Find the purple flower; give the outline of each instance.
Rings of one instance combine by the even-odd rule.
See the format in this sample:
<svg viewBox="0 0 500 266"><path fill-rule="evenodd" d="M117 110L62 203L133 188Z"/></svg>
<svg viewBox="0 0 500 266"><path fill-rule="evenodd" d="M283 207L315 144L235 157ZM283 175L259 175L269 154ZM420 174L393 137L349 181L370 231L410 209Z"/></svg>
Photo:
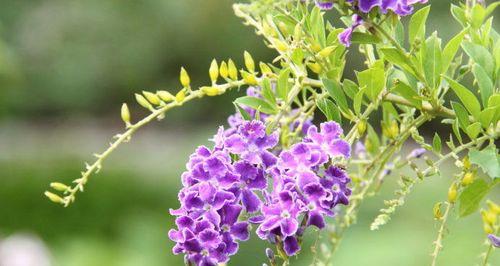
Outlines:
<svg viewBox="0 0 500 266"><path fill-rule="evenodd" d="M365 13L369 13L373 8L379 7L382 13L386 13L390 10L397 14L397 15L404 16L411 14L413 11L413 5L419 3L427 3L427 0L357 0L357 6L361 12ZM348 2L355 2L352 0L348 0Z"/></svg>
<svg viewBox="0 0 500 266"><path fill-rule="evenodd" d="M492 234L489 234L488 237L491 243L494 247L499 248L500 246L500 237L497 236Z"/></svg>
<svg viewBox="0 0 500 266"><path fill-rule="evenodd" d="M332 158L338 156L342 156L346 158L350 158L350 145L339 137L344 132L338 123L332 122L326 122L321 124L321 132L318 132L317 126L311 126L308 131L307 135L307 139L311 142L315 144L325 153Z"/></svg>
<svg viewBox="0 0 500 266"><path fill-rule="evenodd" d="M280 235L285 237L292 236L296 233L299 226L298 216L301 209L301 207L297 201L293 193L289 191L281 191L277 196L277 201L271 204L262 207L262 212L265 218L260 225L258 230L262 232L269 232L277 228Z"/></svg>
<svg viewBox="0 0 500 266"><path fill-rule="evenodd" d="M316 5L321 9L324 10L329 10L333 8L333 0L315 0Z"/></svg>
<svg viewBox="0 0 500 266"><path fill-rule="evenodd" d="M427 151L423 148L419 148L412 150L408 156L407 155L407 160L415 159L421 158L426 152Z"/></svg>
<svg viewBox="0 0 500 266"><path fill-rule="evenodd" d="M352 22L351 26L347 28L342 32L338 35L339 40L345 47L349 47L351 44L351 40L353 31L363 23L363 21L361 17L359 15L355 14L352 17Z"/></svg>

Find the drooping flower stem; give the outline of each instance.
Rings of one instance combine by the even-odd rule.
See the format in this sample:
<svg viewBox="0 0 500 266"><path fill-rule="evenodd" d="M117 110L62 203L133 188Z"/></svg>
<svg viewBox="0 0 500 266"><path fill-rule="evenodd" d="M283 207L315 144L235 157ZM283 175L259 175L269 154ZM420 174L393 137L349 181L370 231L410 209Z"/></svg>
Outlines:
<svg viewBox="0 0 500 266"><path fill-rule="evenodd" d="M454 205L453 203L447 202L446 203L446 208L441 220L440 228L439 229L437 238L434 242L434 249L431 255L432 259L432 266L435 266L437 262L437 258L439 253L443 246L442 241L444 236L446 225L449 215L450 212Z"/></svg>

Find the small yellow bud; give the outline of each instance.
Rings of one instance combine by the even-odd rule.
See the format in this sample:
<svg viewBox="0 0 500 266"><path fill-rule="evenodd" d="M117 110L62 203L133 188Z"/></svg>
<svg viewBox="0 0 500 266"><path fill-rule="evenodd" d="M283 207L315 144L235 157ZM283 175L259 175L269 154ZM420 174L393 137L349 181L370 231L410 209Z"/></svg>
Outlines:
<svg viewBox="0 0 500 266"><path fill-rule="evenodd" d="M300 40L302 37L302 26L299 22L298 25L297 23L294 29L294 39L296 40Z"/></svg>
<svg viewBox="0 0 500 266"><path fill-rule="evenodd" d="M254 73L255 71L255 64L253 59L251 55L251 54L246 51L244 53L244 62L247 69L250 73Z"/></svg>
<svg viewBox="0 0 500 266"><path fill-rule="evenodd" d="M160 98L161 100L165 102L169 102L175 100L175 96L174 96L170 93L168 91L162 90L161 91L157 91L157 93L156 93Z"/></svg>
<svg viewBox="0 0 500 266"><path fill-rule="evenodd" d="M251 74L245 71L241 71L241 74L245 83L248 85L257 85L258 83L258 82L255 75L253 74Z"/></svg>
<svg viewBox="0 0 500 266"><path fill-rule="evenodd" d="M186 88L190 86L190 78L186 70L182 67L181 66L180 77L180 81L182 86Z"/></svg>
<svg viewBox="0 0 500 266"><path fill-rule="evenodd" d="M205 86L200 88L200 90L206 94L208 96L216 96L220 94L221 92L220 88L208 86Z"/></svg>
<svg viewBox="0 0 500 266"><path fill-rule="evenodd" d="M444 216L443 215L441 211L441 207L442 203L440 202L439 202L434 205L433 210L434 218L437 220L442 220L440 219Z"/></svg>
<svg viewBox="0 0 500 266"><path fill-rule="evenodd" d="M228 67L229 77L233 80L237 80L238 78L238 71L234 63L230 58L228 61Z"/></svg>
<svg viewBox="0 0 500 266"><path fill-rule="evenodd" d="M457 198L457 187L455 183L453 183L449 189L448 192L448 202L451 203L455 203L455 202Z"/></svg>
<svg viewBox="0 0 500 266"><path fill-rule="evenodd" d="M488 224L484 224L483 227L484 232L487 234L492 234L494 232L493 228L489 225Z"/></svg>
<svg viewBox="0 0 500 266"><path fill-rule="evenodd" d="M51 187L56 190L61 191L65 191L69 189L70 188L66 185L58 182L52 182L54 183L50 183L50 187Z"/></svg>
<svg viewBox="0 0 500 266"><path fill-rule="evenodd" d="M396 138L399 133L399 128L398 123L394 120L391 124L390 128L389 129L389 134L392 139Z"/></svg>
<svg viewBox="0 0 500 266"><path fill-rule="evenodd" d="M462 164L463 162L463 167L465 170L469 170L471 166L471 164L468 156L465 156L463 159Z"/></svg>
<svg viewBox="0 0 500 266"><path fill-rule="evenodd" d="M358 135L361 136L365 133L367 128L367 124L366 120L361 120L357 125Z"/></svg>
<svg viewBox="0 0 500 266"><path fill-rule="evenodd" d="M284 22L280 21L278 24L278 26L280 30L283 34L283 35L287 35L289 34L288 31L287 26Z"/></svg>
<svg viewBox="0 0 500 266"><path fill-rule="evenodd" d="M45 191L44 195L50 199L51 201L55 203L62 204L64 203L64 200L59 196L51 192L47 191Z"/></svg>
<svg viewBox="0 0 500 266"><path fill-rule="evenodd" d="M143 91L143 94L148 101L152 104L155 105L159 105L161 102L160 98L155 94L147 91Z"/></svg>
<svg viewBox="0 0 500 266"><path fill-rule="evenodd" d="M288 45L284 42L278 39L274 39L273 41L273 45L275 49L276 49L280 52L286 52L288 49Z"/></svg>
<svg viewBox="0 0 500 266"><path fill-rule="evenodd" d="M181 90L177 93L175 97L176 101L176 102L181 103L184 101L186 95L185 94L185 90L183 89Z"/></svg>
<svg viewBox="0 0 500 266"><path fill-rule="evenodd" d="M262 62L260 62L259 65L260 69L262 73L262 74L266 75L270 75L273 74L273 73L270 67L266 64Z"/></svg>
<svg viewBox="0 0 500 266"><path fill-rule="evenodd" d="M333 46L329 46L323 49L319 52L318 51L318 56L324 58L328 57L335 49L336 47Z"/></svg>
<svg viewBox="0 0 500 266"><path fill-rule="evenodd" d="M475 177L473 172L468 172L463 176L462 181L462 185L465 186L469 185L470 184L474 181Z"/></svg>
<svg viewBox="0 0 500 266"><path fill-rule="evenodd" d="M121 109L121 117L125 124L129 125L130 123L130 112L127 104L125 103L123 103Z"/></svg>
<svg viewBox="0 0 500 266"><path fill-rule="evenodd" d="M264 20L262 24L263 32L266 36L275 36L276 34L275 30L267 23L268 22Z"/></svg>
<svg viewBox="0 0 500 266"><path fill-rule="evenodd" d="M143 96L139 94L135 94L136 101L143 107L150 110L153 109L153 108L149 101L145 100L147 99L143 97Z"/></svg>
<svg viewBox="0 0 500 266"><path fill-rule="evenodd" d="M496 224L497 220L497 215L494 213L490 211L487 211L484 216L484 221L493 226L494 225Z"/></svg>
<svg viewBox="0 0 500 266"><path fill-rule="evenodd" d="M216 82L219 75L219 70L218 65L216 59L212 60L211 65L209 69L209 75L212 82L213 83L215 83Z"/></svg>
<svg viewBox="0 0 500 266"><path fill-rule="evenodd" d="M319 53L317 52L321 51L322 47L321 49L321 45L314 41L312 41L313 43L311 45L311 50L316 53Z"/></svg>
<svg viewBox="0 0 500 266"><path fill-rule="evenodd" d="M487 203L489 210L493 212L498 215L499 213L500 215L500 206L496 204L490 200L487 200Z"/></svg>
<svg viewBox="0 0 500 266"><path fill-rule="evenodd" d="M227 79L229 75L227 63L223 61L220 66L220 70L219 71L221 76L225 79Z"/></svg>
<svg viewBox="0 0 500 266"><path fill-rule="evenodd" d="M311 71L312 71L317 74L321 73L322 68L320 64L316 63L307 63L307 65Z"/></svg>

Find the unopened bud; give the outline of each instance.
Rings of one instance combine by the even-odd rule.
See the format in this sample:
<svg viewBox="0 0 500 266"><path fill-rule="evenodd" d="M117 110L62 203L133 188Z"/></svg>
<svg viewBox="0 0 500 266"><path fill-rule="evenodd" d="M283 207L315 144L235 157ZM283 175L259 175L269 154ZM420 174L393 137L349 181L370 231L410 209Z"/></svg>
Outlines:
<svg viewBox="0 0 500 266"><path fill-rule="evenodd" d="M474 177L475 177L473 172L468 172L463 176L462 181L462 185L465 186L469 185L474 181Z"/></svg>
<svg viewBox="0 0 500 266"><path fill-rule="evenodd" d="M296 25L294 29L294 39L296 40L300 40L302 37L302 27L300 23L296 24Z"/></svg>
<svg viewBox="0 0 500 266"><path fill-rule="evenodd" d="M265 253L266 253L266 257L270 260L272 260L270 261L274 260L275 256L274 251L272 249L268 248L266 248Z"/></svg>
<svg viewBox="0 0 500 266"><path fill-rule="evenodd" d="M389 132L390 136L392 139L396 138L399 133L399 127L397 122L395 121L394 120L391 124L390 129L389 127Z"/></svg>
<svg viewBox="0 0 500 266"><path fill-rule="evenodd" d="M153 108L150 102L145 99L147 98L143 98L145 97L139 94L135 94L136 101L143 107L150 110L153 109Z"/></svg>
<svg viewBox="0 0 500 266"><path fill-rule="evenodd" d="M442 203L440 202L439 202L434 205L433 210L434 218L437 220L441 220L443 216L442 212L441 211L441 207Z"/></svg>
<svg viewBox="0 0 500 266"><path fill-rule="evenodd" d="M490 200L486 200L488 201L486 202L488 206L488 207L490 210L491 211L498 215L499 213L500 215L500 206L496 204Z"/></svg>
<svg viewBox="0 0 500 266"><path fill-rule="evenodd" d="M160 90L162 91L157 91L157 95L159 96L161 100L165 102L169 102L175 100L175 96L174 96L170 93L168 91Z"/></svg>
<svg viewBox="0 0 500 266"><path fill-rule="evenodd" d="M203 92L208 96L216 96L220 94L221 92L221 90L219 88L211 86L205 86L200 88L200 90Z"/></svg>
<svg viewBox="0 0 500 266"><path fill-rule="evenodd" d="M147 91L143 91L143 94L148 101L152 104L155 105L159 105L161 102L160 98L155 94Z"/></svg>
<svg viewBox="0 0 500 266"><path fill-rule="evenodd" d="M185 90L183 89L181 90L177 93L175 97L176 101L176 102L181 103L184 101L186 95L185 94Z"/></svg>
<svg viewBox="0 0 500 266"><path fill-rule="evenodd" d="M69 189L70 188L66 185L58 182L52 182L54 183L50 183L50 187L51 187L56 190L61 191L65 191Z"/></svg>
<svg viewBox="0 0 500 266"><path fill-rule="evenodd" d="M322 68L320 64L316 63L307 63L307 65L311 71L312 71L317 74L321 73Z"/></svg>
<svg viewBox="0 0 500 266"><path fill-rule="evenodd" d="M367 128L367 124L366 120L362 120L358 122L357 127L358 135L361 136L365 133Z"/></svg>
<svg viewBox="0 0 500 266"><path fill-rule="evenodd" d="M229 78L227 77L229 76L227 63L223 61L220 66L220 67L219 71L221 76L225 79Z"/></svg>
<svg viewBox="0 0 500 266"><path fill-rule="evenodd" d="M190 78L186 70L182 67L181 66L180 77L180 81L182 86L186 88L190 86Z"/></svg>
<svg viewBox="0 0 500 266"><path fill-rule="evenodd" d="M493 229L490 225L486 224L483 224L483 229L486 234L491 234L495 231Z"/></svg>
<svg viewBox="0 0 500 266"><path fill-rule="evenodd" d="M216 59L212 60L209 70L209 75L212 82L213 83L215 83L216 82L219 75L219 70L218 65Z"/></svg>
<svg viewBox="0 0 500 266"><path fill-rule="evenodd" d="M255 71L255 64L253 59L251 55L251 54L246 51L244 53L244 62L247 69L250 73L254 73Z"/></svg>
<svg viewBox="0 0 500 266"><path fill-rule="evenodd" d="M273 44L274 48L280 52L286 52L288 49L288 45L284 42L278 39L274 39L273 42Z"/></svg>
<svg viewBox="0 0 500 266"><path fill-rule="evenodd" d="M234 63L230 58L228 61L228 69L229 77L233 80L237 80L238 78L238 71Z"/></svg>
<svg viewBox="0 0 500 266"><path fill-rule="evenodd" d="M316 53L320 51L321 51L322 47L321 49L321 45L316 42L313 41L312 45L311 43L311 50Z"/></svg>
<svg viewBox="0 0 500 266"><path fill-rule="evenodd" d="M318 56L324 58L328 57L335 49L335 47L333 46L329 46L323 49L319 52L318 51Z"/></svg>
<svg viewBox="0 0 500 266"><path fill-rule="evenodd" d="M122 119L127 125L130 124L130 112L127 104L125 103L123 103L121 109L121 117Z"/></svg>
<svg viewBox="0 0 500 266"><path fill-rule="evenodd" d="M287 25L283 22L281 20L278 24L278 26L283 35L287 35L289 34L288 32Z"/></svg>
<svg viewBox="0 0 500 266"><path fill-rule="evenodd" d="M260 62L259 65L260 69L262 73L262 74L267 75L273 74L273 73L270 67L266 64L262 62Z"/></svg>
<svg viewBox="0 0 500 266"><path fill-rule="evenodd" d="M496 214L490 210L488 211L482 210L481 213L482 217L484 222L492 226L496 224L497 220L497 214Z"/></svg>
<svg viewBox="0 0 500 266"><path fill-rule="evenodd" d="M241 71L241 74L245 83L248 85L257 85L258 83L255 75L247 72L245 71Z"/></svg>
<svg viewBox="0 0 500 266"><path fill-rule="evenodd" d="M457 199L457 193L458 195L457 187L455 183L453 183L449 189L448 192L448 202L451 203L455 203L456 199Z"/></svg>
<svg viewBox="0 0 500 266"><path fill-rule="evenodd" d="M44 195L48 198L53 202L55 203L62 204L64 203L64 200L59 196L51 192L47 191L45 191Z"/></svg>
<svg viewBox="0 0 500 266"><path fill-rule="evenodd" d="M462 164L463 162L463 167L465 170L469 170L471 166L471 164L468 156L465 156L463 159Z"/></svg>

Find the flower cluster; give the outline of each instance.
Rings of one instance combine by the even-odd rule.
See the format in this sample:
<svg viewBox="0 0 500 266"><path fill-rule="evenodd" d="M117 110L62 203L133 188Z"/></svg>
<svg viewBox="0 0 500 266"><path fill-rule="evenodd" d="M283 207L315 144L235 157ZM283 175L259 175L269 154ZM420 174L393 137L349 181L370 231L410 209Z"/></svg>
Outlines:
<svg viewBox="0 0 500 266"><path fill-rule="evenodd" d="M336 122L322 123L319 132L317 126L310 126L304 139L276 156L276 146L278 142L278 132L266 134L266 128L260 120L244 121L231 133L221 127L213 139L215 144L212 150L204 146L199 147L190 157L186 170L182 175L183 187L179 193L180 209L171 210L171 214L177 216L176 221L177 229L170 230L169 236L176 244L173 249L174 254L185 253L187 261L199 265L215 265L226 262L238 249L238 241L246 241L249 237L249 222L259 224L257 233L260 238L280 243L288 256L295 254L300 250L299 238L308 226L325 227L325 216L334 216L334 206L341 204L348 204L348 197L352 191L346 185L351 181L344 171L333 164L337 157L346 158L350 157L350 145L340 138L342 130ZM272 178L272 186L268 191L268 177Z"/></svg>
<svg viewBox="0 0 500 266"><path fill-rule="evenodd" d="M287 255L291 256L297 253L300 249L298 238L300 238L308 226L315 226L320 229L325 228L325 216L334 216L334 206L341 204L348 205L348 197L352 191L346 185L351 181L344 171L338 167L332 165L333 161L338 157L346 158L350 156L350 145L339 137L343 132L338 124L334 122L322 123L320 133L316 126L311 126L302 142L295 144L288 150L282 151L276 166L269 171L273 179L273 190L266 195L261 215L252 218L251 222L260 224L257 230L258 237L273 243L280 242Z"/></svg>
<svg viewBox="0 0 500 266"><path fill-rule="evenodd" d="M169 238L177 243L173 249L174 254L186 253L186 260L197 265L215 265L228 261L230 256L236 253L238 249L238 241L246 241L249 237L249 223L243 219L242 212L253 213L261 209L262 203L256 192L267 189L267 182L265 174L268 168L274 166L278 158L269 151L278 143L278 133L266 134L264 124L259 121L244 121L237 130L228 136L222 127L214 138L215 146L213 150L203 146L199 147L187 163L187 170L182 175L183 187L179 193L180 208L176 210L171 210L171 214L177 216L176 222L177 228L169 231Z"/></svg>

